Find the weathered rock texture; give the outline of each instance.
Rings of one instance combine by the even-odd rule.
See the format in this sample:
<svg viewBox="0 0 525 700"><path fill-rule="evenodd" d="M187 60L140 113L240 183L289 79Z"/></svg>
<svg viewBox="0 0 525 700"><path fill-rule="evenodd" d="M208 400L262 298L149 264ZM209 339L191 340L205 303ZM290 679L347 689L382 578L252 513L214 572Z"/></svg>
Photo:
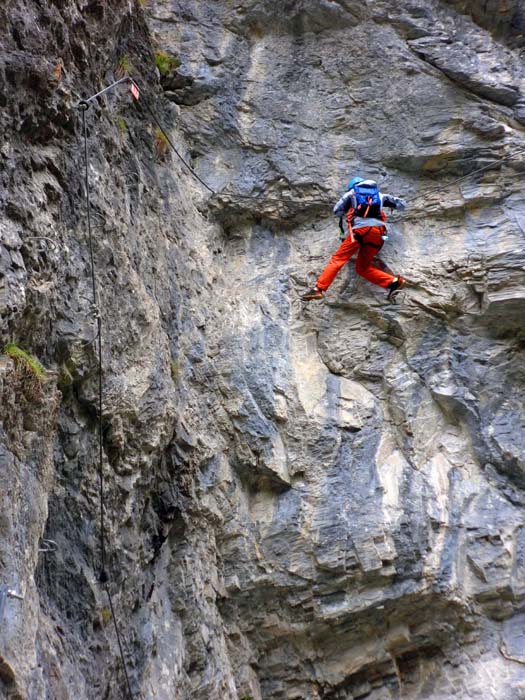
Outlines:
<svg viewBox="0 0 525 700"><path fill-rule="evenodd" d="M75 104L129 71L182 154L219 195L211 197L159 137L143 99L136 107L123 86L99 99L86 113L103 357L103 450L109 581L134 698L211 700L510 699L525 698L525 335L525 194L522 183L525 115L524 16L522 2L322 0L150 0L135 4L122 0L7 0L1 8L0 336L30 350L50 369L49 380L36 392L7 357L0 366L0 583L25 596L7 599L0 628L0 695L11 700L120 700L127 692L107 597L99 582L98 379L84 195L81 117ZM401 304L385 305L384 293L344 269L322 303L305 306L298 300L338 243L330 207L354 172L378 178L382 189L408 198L410 209L392 223L382 260L413 282ZM158 48L179 58L167 75L159 76L153 56Z"/></svg>

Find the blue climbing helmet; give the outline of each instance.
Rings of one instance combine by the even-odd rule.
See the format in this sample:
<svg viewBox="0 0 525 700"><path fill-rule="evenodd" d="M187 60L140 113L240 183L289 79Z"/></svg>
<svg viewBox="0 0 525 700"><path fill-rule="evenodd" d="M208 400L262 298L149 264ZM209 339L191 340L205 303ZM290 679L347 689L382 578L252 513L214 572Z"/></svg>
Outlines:
<svg viewBox="0 0 525 700"><path fill-rule="evenodd" d="M347 189L348 191L352 189L358 184L364 180L364 178L360 176L356 176L349 181Z"/></svg>

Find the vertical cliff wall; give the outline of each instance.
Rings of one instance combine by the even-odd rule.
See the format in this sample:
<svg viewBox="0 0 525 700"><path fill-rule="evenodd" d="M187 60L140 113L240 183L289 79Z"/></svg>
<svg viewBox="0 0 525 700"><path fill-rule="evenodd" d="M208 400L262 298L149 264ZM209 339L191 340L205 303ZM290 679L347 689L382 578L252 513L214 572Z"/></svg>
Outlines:
<svg viewBox="0 0 525 700"><path fill-rule="evenodd" d="M9 0L0 10L1 58L0 308L2 349L9 341L35 355L49 371L43 384L6 353L0 361L0 611L0 695L11 700L115 700L129 696L106 590L100 583L97 356L84 197L84 146L78 102L129 73L143 90L137 106L123 85L95 101L86 113L96 273L102 329L102 417L108 588L112 597L133 698L220 700L482 698L518 700L525 686L524 382L523 337L525 194L522 183L525 118L524 18L520 3L424 2L203 1L149 0L143 2ZM384 294L345 268L320 304L298 301L339 242L330 207L354 172L377 179L382 188L409 200L407 213L393 217L383 261L412 282L397 306L386 305ZM216 193L213 197L172 152L147 104L186 160ZM172 58L167 68L155 66L159 50Z"/></svg>

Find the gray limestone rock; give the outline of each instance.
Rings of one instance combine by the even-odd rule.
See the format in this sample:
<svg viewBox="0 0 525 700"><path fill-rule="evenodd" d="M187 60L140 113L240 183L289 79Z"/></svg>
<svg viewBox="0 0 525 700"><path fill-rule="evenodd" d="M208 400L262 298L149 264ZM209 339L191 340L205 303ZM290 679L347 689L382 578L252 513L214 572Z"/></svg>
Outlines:
<svg viewBox="0 0 525 700"><path fill-rule="evenodd" d="M37 392L11 360L0 354L0 699L119 700L129 695L112 616L113 607L133 697L186 700L419 700L520 699L525 688L523 614L525 589L524 202L522 184L524 70L521 4L458 0L262 1L85 0L69 3L10 0L0 10L0 164L0 351L10 340L32 352L49 371ZM299 301L339 243L331 208L354 173L376 178L382 190L408 199L408 209L391 217L381 263L411 281L395 306L347 264L320 303ZM86 227L83 125L77 102L112 83L128 71L142 90L137 106L123 84L93 102L86 113L97 306L93 309L90 246ZM181 65L160 77L154 51L175 55ZM102 400L100 406L96 314L101 318ZM102 517L108 587L100 584ZM163 125L179 155L172 153L155 119ZM188 164L214 193L189 173Z"/></svg>

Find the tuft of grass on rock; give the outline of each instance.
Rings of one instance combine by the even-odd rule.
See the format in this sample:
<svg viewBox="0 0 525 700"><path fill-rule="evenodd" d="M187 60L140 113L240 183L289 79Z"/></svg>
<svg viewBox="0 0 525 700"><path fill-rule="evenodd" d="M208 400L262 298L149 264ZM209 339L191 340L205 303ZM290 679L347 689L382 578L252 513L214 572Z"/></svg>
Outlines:
<svg viewBox="0 0 525 700"><path fill-rule="evenodd" d="M115 70L116 76L120 78L128 75L130 71L132 66L130 58L126 53L118 58L116 72Z"/></svg>
<svg viewBox="0 0 525 700"><path fill-rule="evenodd" d="M177 360L173 359L170 363L170 372L172 380L175 384L177 383L180 377L182 369L180 364Z"/></svg>
<svg viewBox="0 0 525 700"><path fill-rule="evenodd" d="M109 623L112 617L111 611L110 608L103 607L100 612L100 616L102 621L102 625L105 626Z"/></svg>
<svg viewBox="0 0 525 700"><path fill-rule="evenodd" d="M115 123L119 132L120 136L124 136L127 132L128 128L127 122L124 118L120 117L115 120Z"/></svg>
<svg viewBox="0 0 525 700"><path fill-rule="evenodd" d="M46 371L40 362L36 358L12 342L5 345L2 353L14 360L17 371L21 371L40 384L46 379Z"/></svg>
<svg viewBox="0 0 525 700"><path fill-rule="evenodd" d="M73 385L74 381L73 375L65 362L60 368L57 383L58 388L64 393Z"/></svg>
<svg viewBox="0 0 525 700"><path fill-rule="evenodd" d="M158 49L155 53L155 63L158 69L161 76L165 76L174 71L181 65L181 61L178 57L171 55L166 52Z"/></svg>
<svg viewBox="0 0 525 700"><path fill-rule="evenodd" d="M168 150L169 144L168 138L165 134L159 127L155 127L154 132L154 146L156 155L160 160L164 159Z"/></svg>

